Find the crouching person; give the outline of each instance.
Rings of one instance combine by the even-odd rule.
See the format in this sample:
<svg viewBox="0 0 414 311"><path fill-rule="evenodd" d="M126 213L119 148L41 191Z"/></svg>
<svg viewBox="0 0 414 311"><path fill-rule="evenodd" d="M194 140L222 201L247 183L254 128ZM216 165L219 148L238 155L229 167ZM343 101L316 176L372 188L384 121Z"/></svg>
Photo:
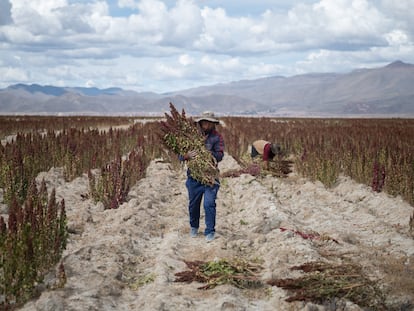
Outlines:
<svg viewBox="0 0 414 311"><path fill-rule="evenodd" d="M260 156L263 161L263 165L265 169L269 169L269 161L272 160L277 155L281 154L281 148L279 144L270 142L265 140L257 140L253 142L251 149L251 158L253 159Z"/></svg>

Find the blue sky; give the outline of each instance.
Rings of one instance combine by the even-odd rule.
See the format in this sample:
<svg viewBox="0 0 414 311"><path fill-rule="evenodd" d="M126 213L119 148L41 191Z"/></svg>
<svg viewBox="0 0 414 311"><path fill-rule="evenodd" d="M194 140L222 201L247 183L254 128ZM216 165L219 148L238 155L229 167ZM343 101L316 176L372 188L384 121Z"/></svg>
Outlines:
<svg viewBox="0 0 414 311"><path fill-rule="evenodd" d="M118 87L138 91L151 91L160 93L218 83L280 75L287 76L318 72L348 72L354 69L383 66L396 60L414 64L414 0L321 0L317 1L305 0L241 0L237 1L199 0L160 1L156 0L0 0L0 88L19 83L65 86Z"/></svg>

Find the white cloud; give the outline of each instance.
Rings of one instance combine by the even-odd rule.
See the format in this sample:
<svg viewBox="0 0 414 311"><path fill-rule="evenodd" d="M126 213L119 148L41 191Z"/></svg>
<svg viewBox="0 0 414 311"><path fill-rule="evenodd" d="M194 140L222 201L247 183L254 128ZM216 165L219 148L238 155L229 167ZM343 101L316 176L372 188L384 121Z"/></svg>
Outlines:
<svg viewBox="0 0 414 311"><path fill-rule="evenodd" d="M401 0L397 1L387 0L383 0L382 3L383 7L383 11L390 16L393 20L396 29L400 29L404 31L409 37L411 42L414 42L414 1L410 0Z"/></svg>
<svg viewBox="0 0 414 311"><path fill-rule="evenodd" d="M407 21L410 20L412 21L412 15L414 11L414 2L411 0L401 0L397 1L393 0L382 0L382 5L388 12L392 12L394 15Z"/></svg>
<svg viewBox="0 0 414 311"><path fill-rule="evenodd" d="M204 56L203 56L200 62L205 68L210 70L211 71L216 71L214 72L222 71L228 62L226 61L228 60L222 61L221 61L208 55Z"/></svg>
<svg viewBox="0 0 414 311"><path fill-rule="evenodd" d="M203 22L201 14L199 9L192 1L186 0L179 0L176 5L176 6L171 9L167 16L168 23L168 27L163 40L164 43L170 43L177 46L191 46L191 44L198 36L202 32L203 28Z"/></svg>
<svg viewBox="0 0 414 311"><path fill-rule="evenodd" d="M20 68L12 67L0 67L0 76L6 81L11 81L16 82L20 81L24 82L29 81L29 74L24 70Z"/></svg>
<svg viewBox="0 0 414 311"><path fill-rule="evenodd" d="M56 15L56 10L63 7L67 6L67 2L64 0L52 0L48 1L36 0L12 0L12 15L16 26L23 28L35 35L57 34L61 29L61 25L58 18Z"/></svg>
<svg viewBox="0 0 414 311"><path fill-rule="evenodd" d="M324 21L323 27L326 27L326 31L332 35L346 38L353 37L376 37L384 28L385 17L372 5L366 0L341 0L335 1L323 0L313 6L316 15L313 17L322 18Z"/></svg>
<svg viewBox="0 0 414 311"><path fill-rule="evenodd" d="M279 72L284 71L283 67L277 64L270 64L268 63L260 62L256 64L254 64L249 66L248 71L248 76L252 76L257 78L262 77L268 76L275 75Z"/></svg>
<svg viewBox="0 0 414 311"><path fill-rule="evenodd" d="M251 38L251 29L254 25L252 19L243 17L237 18L229 17L224 10L220 8L216 9L211 9L207 7L204 7L201 12L204 22L204 32L200 34L199 39L194 44L195 47L201 50L229 53L237 51L240 44L243 45L243 41Z"/></svg>
<svg viewBox="0 0 414 311"><path fill-rule="evenodd" d="M29 43L36 42L36 37L30 32L22 28L17 27L13 25L7 25L9 26L4 26L0 28L0 34L4 39L4 40L8 42L12 45L16 44L17 45L25 45ZM13 45L9 47L13 48Z"/></svg>
<svg viewBox="0 0 414 311"><path fill-rule="evenodd" d="M3 73L10 69L16 77L20 71L35 82L46 81L51 84L55 81L84 85L91 80L98 87L102 85L131 86L139 88L151 85L158 91L162 88L184 87L196 84L262 77L267 75L303 73L309 71L330 71L352 69L356 65L392 61L396 59L414 63L414 35L414 0L377 0L323 0L261 1L245 0L236 2L185 0L76 0L11 0L12 8L7 6L7 0L0 0L0 67ZM22 59L20 64L9 55L17 55ZM242 10L247 8L252 9L257 5L256 13ZM117 16L111 16L113 8L119 9ZM10 81L3 75L0 80ZM8 23L2 22L8 18Z"/></svg>
<svg viewBox="0 0 414 311"><path fill-rule="evenodd" d="M194 64L195 61L194 58L193 58L187 54L182 54L184 55L180 55L179 59L179 63L184 66L188 66L189 65Z"/></svg>
<svg viewBox="0 0 414 311"><path fill-rule="evenodd" d="M95 81L89 80L87 82L86 80L85 87L95 87L96 84L93 82Z"/></svg>
<svg viewBox="0 0 414 311"><path fill-rule="evenodd" d="M121 32L126 35L127 40L138 45L153 44L159 44L163 46L173 46L178 47L191 45L192 41L197 37L202 29L202 20L199 8L191 1L187 0L180 0L169 10L163 2L154 0L143 0L137 4L139 12L128 17L128 20L120 19L114 20L112 31L119 34Z"/></svg>
<svg viewBox="0 0 414 311"><path fill-rule="evenodd" d="M409 38L407 34L404 31L400 30L394 30L390 32L386 34L385 33L385 37L391 46L398 46L406 44L410 43L409 42Z"/></svg>
<svg viewBox="0 0 414 311"><path fill-rule="evenodd" d="M210 83L215 83L226 81L231 81L233 76L237 76L236 80L242 79L245 72L245 65L241 64L239 59L235 57L215 57L208 55L204 55L200 60L198 66L198 70L197 74L199 78L205 80L205 84Z"/></svg>
<svg viewBox="0 0 414 311"><path fill-rule="evenodd" d="M72 66L64 65L56 65L49 68L48 67L47 74L54 77L55 77L60 80L74 80L79 77L73 71L74 68Z"/></svg>
<svg viewBox="0 0 414 311"><path fill-rule="evenodd" d="M175 67L166 65L166 64L159 63L154 66L154 72L151 74L154 76L158 76L158 78L162 80L166 79L175 78L179 78L183 76L183 72L182 69Z"/></svg>
<svg viewBox="0 0 414 311"><path fill-rule="evenodd" d="M132 0L118 0L118 2L117 2L119 7L122 8L138 8L138 3L137 5L136 1Z"/></svg>
<svg viewBox="0 0 414 311"><path fill-rule="evenodd" d="M322 0L312 5L300 5L291 9L288 13L287 17L272 14L268 12L264 18L270 30L272 24L278 23L282 27L273 27L273 35L275 39L284 43L281 47L284 49L288 48L292 50L303 49L317 49L321 47L333 50L352 50L371 45L379 45L384 44L381 35L387 28L387 21L381 13L367 1L363 0L340 0L336 1Z"/></svg>
<svg viewBox="0 0 414 311"><path fill-rule="evenodd" d="M12 4L12 8L13 15L20 16L24 16L28 14L33 14L33 12L37 12L41 16L49 16L53 15L53 11L60 8L67 6L68 4L66 0L50 0L46 1L42 0L10 0Z"/></svg>
<svg viewBox="0 0 414 311"><path fill-rule="evenodd" d="M104 2L68 5L62 0L35 9L29 6L16 15L17 22L32 35L31 42L42 42L47 48L47 42L52 45L52 36L56 38L59 32L71 42L85 42L104 48L112 44L120 44L119 49L135 52L145 46L153 45L155 53L162 51L163 47L184 48L195 48L200 51L209 51L234 55L240 53L276 53L299 48L310 48L322 46L332 49L347 49L369 44L385 44L380 35L386 30L381 14L365 0L353 0L350 6L346 0L331 1L323 0L313 5L300 5L291 9L287 15L276 14L269 10L259 17L231 17L221 8L213 9L206 7L199 9L192 0L179 0L170 9L161 1L154 0L130 1L119 1L120 6L136 6L138 12L127 17L112 17L108 15L108 5ZM128 49L131 45L137 49ZM29 16L38 18L26 18Z"/></svg>

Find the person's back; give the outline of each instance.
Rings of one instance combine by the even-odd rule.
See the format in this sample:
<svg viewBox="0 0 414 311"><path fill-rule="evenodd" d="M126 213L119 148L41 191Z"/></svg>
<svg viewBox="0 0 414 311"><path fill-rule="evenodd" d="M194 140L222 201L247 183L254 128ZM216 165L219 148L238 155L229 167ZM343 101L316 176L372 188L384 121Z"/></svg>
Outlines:
<svg viewBox="0 0 414 311"><path fill-rule="evenodd" d="M264 162L264 166L267 170L269 160L272 160L275 156L281 152L281 150L279 145L265 140L257 140L253 142L251 150L251 155L252 159L258 156L259 155L261 155Z"/></svg>
<svg viewBox="0 0 414 311"><path fill-rule="evenodd" d="M253 142L252 146L256 151L258 154L263 155L265 150L265 148L267 144L272 144L268 141L264 140L257 140Z"/></svg>

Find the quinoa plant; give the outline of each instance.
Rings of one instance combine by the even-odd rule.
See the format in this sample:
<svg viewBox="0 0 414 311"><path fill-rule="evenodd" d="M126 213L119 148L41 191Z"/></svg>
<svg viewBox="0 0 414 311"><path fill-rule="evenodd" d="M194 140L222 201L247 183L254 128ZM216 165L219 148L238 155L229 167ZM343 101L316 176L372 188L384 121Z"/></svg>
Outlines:
<svg viewBox="0 0 414 311"><path fill-rule="evenodd" d="M196 180L205 185L213 185L218 177L219 173L216 161L210 152L205 147L205 139L197 125L192 118L187 118L187 117L183 108L181 115L171 102L170 104L171 115L165 113L166 121L161 121L162 141L170 150L179 155L183 155L192 150L195 150L199 153L196 157L187 163L191 176Z"/></svg>
<svg viewBox="0 0 414 311"><path fill-rule="evenodd" d="M66 247L67 235L65 205L63 200L57 204L54 188L48 199L45 182L43 181L39 192L33 180L29 188L28 198L23 205L19 204L16 198L12 198L9 208L9 213L7 222L1 215L0 220L0 310L7 310L23 303L34 295L36 284L42 282L44 275L59 262L63 251Z"/></svg>
<svg viewBox="0 0 414 311"><path fill-rule="evenodd" d="M123 159L120 155L108 164L102 167L99 174L93 174L91 170L88 172L90 195L96 202L101 201L106 209L116 209L123 203L127 201L127 196L131 186L133 186L138 180L144 176L145 169L148 164L150 159L145 156L145 148L142 146L130 152L127 158Z"/></svg>

